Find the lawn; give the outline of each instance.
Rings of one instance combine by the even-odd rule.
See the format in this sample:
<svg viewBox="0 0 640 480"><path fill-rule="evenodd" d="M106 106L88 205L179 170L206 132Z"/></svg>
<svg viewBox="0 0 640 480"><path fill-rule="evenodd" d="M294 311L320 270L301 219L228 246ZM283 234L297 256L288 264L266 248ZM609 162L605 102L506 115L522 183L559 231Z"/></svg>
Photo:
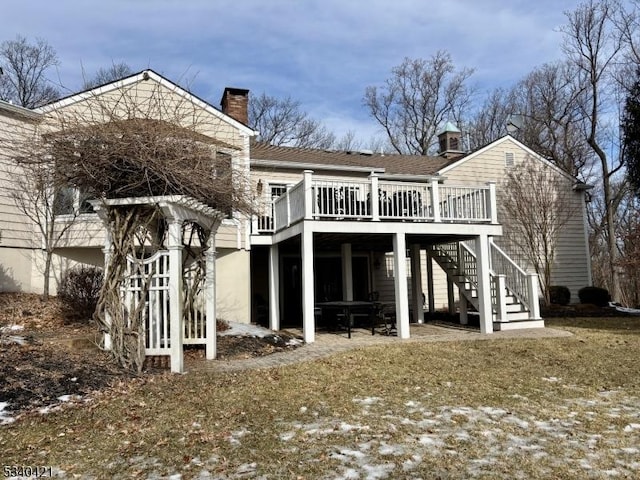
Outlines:
<svg viewBox="0 0 640 480"><path fill-rule="evenodd" d="M550 326L570 330L575 336L561 338L401 344L357 350L320 360L276 369L234 373L201 372L184 375L156 375L143 382L126 382L85 402L43 415L34 413L0 429L0 460L2 465L49 465L63 478L170 478L354 478L638 478L640 470L640 318L626 317L606 319L561 319L549 321Z"/></svg>

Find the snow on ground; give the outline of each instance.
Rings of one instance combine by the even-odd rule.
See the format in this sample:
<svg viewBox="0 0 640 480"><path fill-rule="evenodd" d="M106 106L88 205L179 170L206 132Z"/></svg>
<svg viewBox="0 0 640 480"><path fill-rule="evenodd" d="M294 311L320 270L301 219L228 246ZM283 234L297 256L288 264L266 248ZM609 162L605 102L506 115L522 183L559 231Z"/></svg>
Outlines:
<svg viewBox="0 0 640 480"><path fill-rule="evenodd" d="M14 420L7 408L10 405L6 402L0 402L0 425L5 425L13 422Z"/></svg>
<svg viewBox="0 0 640 480"><path fill-rule="evenodd" d="M219 336L250 336L259 338L263 338L270 335L274 335L276 333L271 330L257 325L240 323L234 322L227 322L230 328L226 330L217 332Z"/></svg>
<svg viewBox="0 0 640 480"><path fill-rule="evenodd" d="M14 324L0 327L0 345L5 344L9 344L16 343L14 344L25 345L26 341L25 337L17 335L15 333L23 330L25 326L21 325Z"/></svg>
<svg viewBox="0 0 640 480"><path fill-rule="evenodd" d="M618 304L613 302L609 302L609 306L615 308L617 311L633 315L640 315L640 309L636 309L632 308L624 307Z"/></svg>

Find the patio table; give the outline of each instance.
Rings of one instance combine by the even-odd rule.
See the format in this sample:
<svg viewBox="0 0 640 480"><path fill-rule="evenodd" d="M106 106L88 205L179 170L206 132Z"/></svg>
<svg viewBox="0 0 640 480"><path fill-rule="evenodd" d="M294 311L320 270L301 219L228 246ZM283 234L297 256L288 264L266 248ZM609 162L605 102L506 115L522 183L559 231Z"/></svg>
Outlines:
<svg viewBox="0 0 640 480"><path fill-rule="evenodd" d="M338 310L342 312L347 324L348 338L351 338L351 317L354 313L354 310L366 311L366 313L370 315L371 323L372 335L375 335L375 323L373 319L376 302L366 301L331 301L327 302L321 302L316 304L316 307L320 308L323 316L326 309L327 310Z"/></svg>

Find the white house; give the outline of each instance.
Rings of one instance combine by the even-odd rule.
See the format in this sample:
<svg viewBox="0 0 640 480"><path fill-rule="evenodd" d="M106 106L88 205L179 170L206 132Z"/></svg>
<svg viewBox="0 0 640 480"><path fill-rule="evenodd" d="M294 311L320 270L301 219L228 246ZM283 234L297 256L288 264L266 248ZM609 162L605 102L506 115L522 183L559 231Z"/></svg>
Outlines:
<svg viewBox="0 0 640 480"><path fill-rule="evenodd" d="M219 149L231 157L234 171L250 180L246 192L257 204L254 216L234 213L222 222L215 239L217 269L216 282L218 316L235 322L264 321L276 330L282 325L302 325L306 342L314 341L318 303L337 300L352 301L370 299L373 291L381 302L395 303L399 337L409 337L409 320L422 321L425 308L433 312L438 309L459 310L464 320L468 310L477 310L483 333L499 329L543 326L538 310L537 283L526 265L517 265L499 245L503 230L500 203L510 201L502 185L509 169L527 160L548 169L554 166L509 135L469 154L461 151L460 133L450 124L441 135L441 154L431 157L374 154L370 152L341 152L271 146L252 141L257 133L247 126L248 90L225 89L221 111L149 69L121 80L65 98L32 112L0 101L0 291L41 291L41 240L33 224L16 209L11 197L14 176L18 174L11 141L54 129L58 119L81 112L96 98L118 103L124 92L148 113L151 105L188 105L203 118L201 133L216 141ZM579 211L563 230L553 272L553 284L569 286L575 300L578 289L591 283L584 189L576 188L576 181L557 170ZM102 265L105 232L95 213L81 213L56 252L56 279L65 267L78 262Z"/></svg>

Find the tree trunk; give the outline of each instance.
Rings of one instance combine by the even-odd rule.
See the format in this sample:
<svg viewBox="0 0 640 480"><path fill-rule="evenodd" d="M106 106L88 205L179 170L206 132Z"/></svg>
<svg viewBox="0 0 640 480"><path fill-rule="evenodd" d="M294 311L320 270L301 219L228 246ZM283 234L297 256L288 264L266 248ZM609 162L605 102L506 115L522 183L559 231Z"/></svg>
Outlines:
<svg viewBox="0 0 640 480"><path fill-rule="evenodd" d="M52 252L46 251L44 274L43 291L42 298L45 302L49 300L50 284L50 275L52 260Z"/></svg>

